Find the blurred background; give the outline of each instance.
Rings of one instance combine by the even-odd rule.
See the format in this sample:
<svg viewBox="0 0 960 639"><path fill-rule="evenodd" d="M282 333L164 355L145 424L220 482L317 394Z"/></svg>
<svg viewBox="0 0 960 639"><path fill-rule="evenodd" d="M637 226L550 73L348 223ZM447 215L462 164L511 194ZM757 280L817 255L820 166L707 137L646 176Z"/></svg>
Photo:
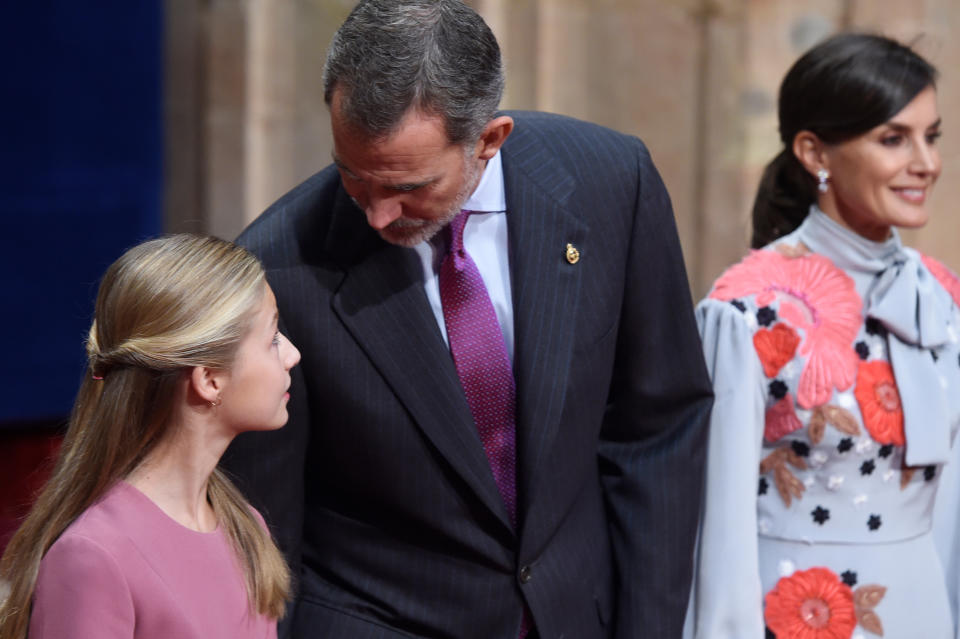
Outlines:
<svg viewBox="0 0 960 639"><path fill-rule="evenodd" d="M0 50L6 58L0 140L0 261L9 293L1 321L9 346L0 375L0 548L44 475L85 366L83 346L99 275L126 247L163 232L196 231L232 238L278 196L330 162L331 140L320 80L325 49L333 33L356 2L352 0L106 0L94 3L40 0L5 7ZM503 108L547 110L591 120L645 139L671 193L694 298L707 293L713 278L747 251L749 211L762 167L780 148L776 127L776 89L785 71L804 50L829 34L846 29L875 31L910 42L941 70L939 103L944 122L943 173L931 201L932 221L921 231L903 233L907 243L960 271L960 218L952 207L960 197L960 132L953 127L960 102L960 44L949 36L960 28L960 3L949 0L473 0L501 42L508 78Z"/></svg>

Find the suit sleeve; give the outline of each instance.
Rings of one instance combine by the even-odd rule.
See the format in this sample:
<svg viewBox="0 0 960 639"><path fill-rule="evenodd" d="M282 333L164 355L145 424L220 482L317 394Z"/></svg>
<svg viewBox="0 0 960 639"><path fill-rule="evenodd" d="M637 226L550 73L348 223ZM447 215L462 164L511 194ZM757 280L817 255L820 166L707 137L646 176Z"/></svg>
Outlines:
<svg viewBox="0 0 960 639"><path fill-rule="evenodd" d="M689 593L697 518L703 484L706 426L713 398L693 315L692 302L668 194L645 148L638 141L637 168L639 178L625 282L614 372L599 448L599 466L608 514L610 538L617 572L614 638L646 637L680 637Z"/></svg>
<svg viewBox="0 0 960 639"><path fill-rule="evenodd" d="M757 496L765 400L763 385L764 376L753 345L752 334L741 313L729 303L706 299L697 307L697 318L702 337L704 354L716 397L711 416L706 470L707 478L703 502L692 591L684 637L688 639L763 639L762 589L760 584L757 533Z"/></svg>
<svg viewBox="0 0 960 639"><path fill-rule="evenodd" d="M63 537L52 546L41 563L35 591L28 635L31 639L129 639L134 636L135 620L133 601L124 576L114 557L105 549L91 540L76 536Z"/></svg>

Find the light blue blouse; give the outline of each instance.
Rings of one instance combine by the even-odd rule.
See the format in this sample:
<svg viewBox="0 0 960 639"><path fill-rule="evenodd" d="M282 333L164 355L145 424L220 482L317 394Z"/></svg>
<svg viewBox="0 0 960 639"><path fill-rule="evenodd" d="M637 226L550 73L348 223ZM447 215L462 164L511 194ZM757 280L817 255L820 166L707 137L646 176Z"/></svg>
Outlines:
<svg viewBox="0 0 960 639"><path fill-rule="evenodd" d="M881 622L886 637L957 637L958 550L955 535L960 499L958 447L950 447L960 423L960 315L956 301L931 271L931 260L904 246L895 230L886 242L875 243L845 229L815 207L799 229L727 270L696 310L704 351L716 397L711 420L705 493L685 637L764 639L764 600L770 591L798 593L797 576L814 567L828 568L840 597L854 597L857 623L850 636L868 638ZM865 603L866 588L874 586L880 602ZM840 612L828 623L840 623Z"/></svg>

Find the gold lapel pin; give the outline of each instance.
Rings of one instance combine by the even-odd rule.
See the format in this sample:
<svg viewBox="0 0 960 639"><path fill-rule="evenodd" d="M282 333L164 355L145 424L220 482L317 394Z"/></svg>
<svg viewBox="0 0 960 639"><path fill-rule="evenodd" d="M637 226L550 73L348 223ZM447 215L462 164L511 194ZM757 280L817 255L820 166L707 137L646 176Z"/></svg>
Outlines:
<svg viewBox="0 0 960 639"><path fill-rule="evenodd" d="M580 251L576 247L569 243L566 246L566 251L565 255L566 259L570 264L575 264L579 262L580 256Z"/></svg>

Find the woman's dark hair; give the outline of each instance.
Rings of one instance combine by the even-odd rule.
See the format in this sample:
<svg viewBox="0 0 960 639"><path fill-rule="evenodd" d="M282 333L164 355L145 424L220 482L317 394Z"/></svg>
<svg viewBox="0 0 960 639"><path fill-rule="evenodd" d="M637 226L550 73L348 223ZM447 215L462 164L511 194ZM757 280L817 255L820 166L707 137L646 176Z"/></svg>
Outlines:
<svg viewBox="0 0 960 639"><path fill-rule="evenodd" d="M817 195L815 178L807 172L792 151L793 140L800 131L810 131L827 144L841 143L856 137L890 120L926 88L934 85L937 73L934 67L908 47L886 37L864 34L839 34L813 47L794 63L781 84L778 101L779 132L784 148L765 168L753 207L752 248L759 248L797 228L806 216Z"/></svg>

